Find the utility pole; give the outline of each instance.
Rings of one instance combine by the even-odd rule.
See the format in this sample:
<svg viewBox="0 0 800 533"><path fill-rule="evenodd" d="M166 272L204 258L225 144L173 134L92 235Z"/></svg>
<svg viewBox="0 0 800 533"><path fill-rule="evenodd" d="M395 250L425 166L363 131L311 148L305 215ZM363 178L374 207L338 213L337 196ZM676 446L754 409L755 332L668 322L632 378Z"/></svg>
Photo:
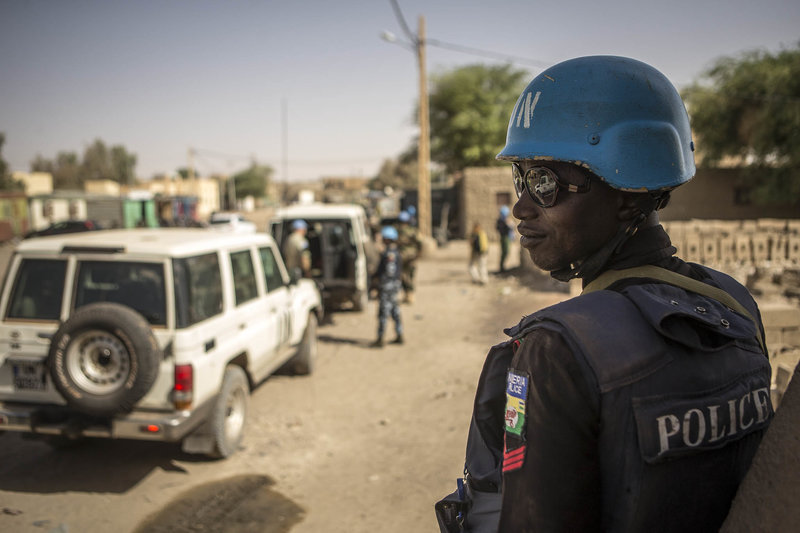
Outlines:
<svg viewBox="0 0 800 533"><path fill-rule="evenodd" d="M430 145L428 95L425 46L425 17L420 14L416 43L419 71L419 119L420 129L418 147L418 204L417 209L418 231L424 237L432 237L430 173Z"/></svg>
<svg viewBox="0 0 800 533"><path fill-rule="evenodd" d="M191 183L193 183L195 177L194 173L193 156L193 150L190 146L188 149L188 174L187 176Z"/></svg>
<svg viewBox="0 0 800 533"><path fill-rule="evenodd" d="M282 173L283 181L279 199L281 203L285 202L287 193L289 180L288 171L288 109L287 98L282 98L282 143L283 147L282 154Z"/></svg>

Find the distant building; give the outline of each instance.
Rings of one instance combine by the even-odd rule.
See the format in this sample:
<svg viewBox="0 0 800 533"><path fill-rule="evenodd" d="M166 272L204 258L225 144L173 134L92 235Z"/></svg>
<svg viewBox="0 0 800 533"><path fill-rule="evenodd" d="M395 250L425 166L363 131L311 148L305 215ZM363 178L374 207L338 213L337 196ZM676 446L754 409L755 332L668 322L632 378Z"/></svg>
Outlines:
<svg viewBox="0 0 800 533"><path fill-rule="evenodd" d="M142 181L136 187L145 189L155 195L163 197L178 197L182 198L189 197L196 197L196 218L206 221L212 213L220 210L220 188L219 183L216 179L206 178L183 179L173 176L161 176L150 180Z"/></svg>
<svg viewBox="0 0 800 533"><path fill-rule="evenodd" d="M369 179L361 177L322 177L322 196L321 201L329 203L363 203L368 191L368 185Z"/></svg>
<svg viewBox="0 0 800 533"><path fill-rule="evenodd" d="M114 196L119 196L122 191L121 185L116 181L105 179L99 179L95 180L84 180L84 191L90 194Z"/></svg>
<svg viewBox="0 0 800 533"><path fill-rule="evenodd" d="M52 174L45 172L26 172L18 171L12 173L12 179L21 182L24 186L24 191L27 196L32 196L42 194L49 194L53 192L53 179Z"/></svg>

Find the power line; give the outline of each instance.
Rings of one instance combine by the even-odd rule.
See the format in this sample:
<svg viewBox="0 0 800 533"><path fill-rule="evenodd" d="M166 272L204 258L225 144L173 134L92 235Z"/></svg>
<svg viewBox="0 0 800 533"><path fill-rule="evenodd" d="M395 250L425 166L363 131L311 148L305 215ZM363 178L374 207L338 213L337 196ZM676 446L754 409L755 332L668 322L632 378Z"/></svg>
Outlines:
<svg viewBox="0 0 800 533"><path fill-rule="evenodd" d="M399 6L397 0L390 0L396 17L408 39L414 44L418 44L416 36L411 32L407 24Z"/></svg>
<svg viewBox="0 0 800 533"><path fill-rule="evenodd" d="M500 60L511 63L525 64L545 68L551 66L553 62L512 55L443 41L435 39L426 38L425 44L432 46L468 54ZM400 7L397 0L390 0L396 18L406 36L411 42L411 46L407 43L400 41L396 41L393 36L385 32L384 39L412 49L420 44L418 38L410 30L401 11Z"/></svg>
<svg viewBox="0 0 800 533"><path fill-rule="evenodd" d="M554 63L519 56L515 56L481 49L442 41L434 39L427 39L426 44L437 47L451 50L463 53L503 60L513 63L521 63L541 67L548 67Z"/></svg>

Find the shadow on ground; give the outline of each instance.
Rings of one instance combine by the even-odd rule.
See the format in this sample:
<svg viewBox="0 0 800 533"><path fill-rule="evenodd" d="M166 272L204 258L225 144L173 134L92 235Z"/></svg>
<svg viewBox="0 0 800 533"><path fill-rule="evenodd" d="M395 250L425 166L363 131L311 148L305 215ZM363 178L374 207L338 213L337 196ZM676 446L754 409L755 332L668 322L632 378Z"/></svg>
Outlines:
<svg viewBox="0 0 800 533"><path fill-rule="evenodd" d="M274 481L267 476L253 475L241 475L195 487L183 493L159 511L151 515L141 523L134 533L191 533L211 530L216 533L285 533L305 518L306 510L273 489Z"/></svg>

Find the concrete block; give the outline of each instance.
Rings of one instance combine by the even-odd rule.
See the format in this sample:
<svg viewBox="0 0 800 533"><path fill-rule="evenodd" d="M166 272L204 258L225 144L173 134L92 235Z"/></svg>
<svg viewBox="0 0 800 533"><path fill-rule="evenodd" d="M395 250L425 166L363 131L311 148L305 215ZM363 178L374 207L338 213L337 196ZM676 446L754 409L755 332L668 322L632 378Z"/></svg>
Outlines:
<svg viewBox="0 0 800 533"><path fill-rule="evenodd" d="M692 232L687 235L685 241L685 250L683 254L683 259L690 262L703 262L702 253L702 241L698 232Z"/></svg>
<svg viewBox="0 0 800 533"><path fill-rule="evenodd" d="M800 329L800 308L787 303L775 302L767 302L759 306L762 318L765 328L777 328L781 329L792 328L796 328Z"/></svg>
<svg viewBox="0 0 800 533"><path fill-rule="evenodd" d="M789 346L800 347L800 328L786 328L781 331L781 342L784 344Z"/></svg>
<svg viewBox="0 0 800 533"><path fill-rule="evenodd" d="M737 261L752 263L753 259L752 254L752 245L750 235L743 233L738 233L734 236L736 244L736 255Z"/></svg>
<svg viewBox="0 0 800 533"><path fill-rule="evenodd" d="M787 241L787 258L790 263L795 265L800 264L800 235L793 234L788 236Z"/></svg>
<svg viewBox="0 0 800 533"><path fill-rule="evenodd" d="M719 233L701 233L702 252L703 262L717 264L720 260L720 256Z"/></svg>
<svg viewBox="0 0 800 533"><path fill-rule="evenodd" d="M776 264L785 264L788 258L787 254L788 248L788 237L785 233L775 233L771 234L770 243L770 261Z"/></svg>
<svg viewBox="0 0 800 533"><path fill-rule="evenodd" d="M736 239L731 235L724 235L719 240L719 255L721 262L727 264L735 262L737 249L736 246Z"/></svg>
<svg viewBox="0 0 800 533"><path fill-rule="evenodd" d="M757 265L765 262L769 260L770 244L770 240L768 235L762 232L755 234L751 237L753 259Z"/></svg>

